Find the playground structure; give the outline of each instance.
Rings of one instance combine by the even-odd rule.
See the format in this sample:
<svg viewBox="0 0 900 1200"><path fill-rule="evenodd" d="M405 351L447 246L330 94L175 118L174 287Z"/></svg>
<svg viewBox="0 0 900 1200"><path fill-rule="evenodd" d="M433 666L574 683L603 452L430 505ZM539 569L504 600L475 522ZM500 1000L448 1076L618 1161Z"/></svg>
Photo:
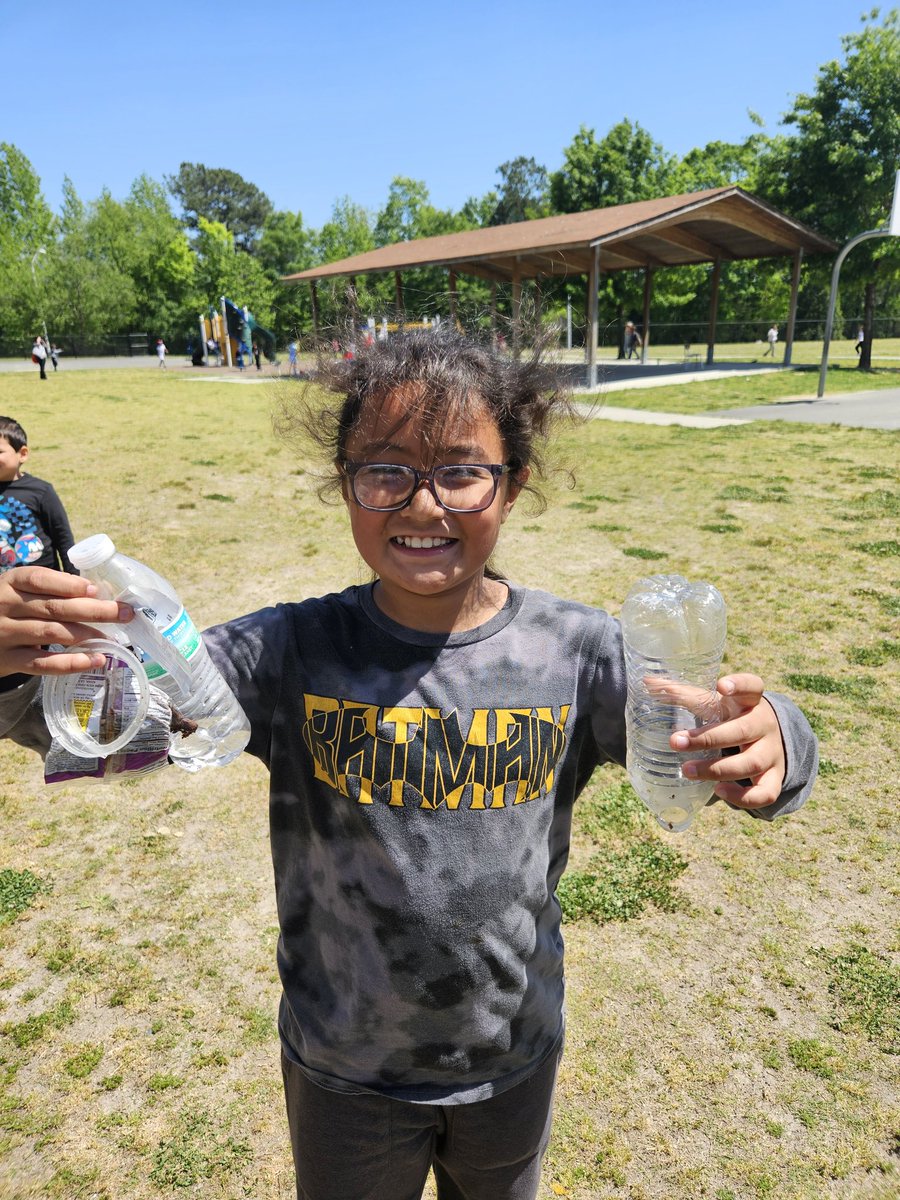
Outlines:
<svg viewBox="0 0 900 1200"><path fill-rule="evenodd" d="M252 361L252 348L255 342L270 363L276 362L276 341L274 333L260 324L246 307L240 307L222 295L219 310L211 309L207 315L200 314L199 325L204 365L209 366L210 353L216 356L216 366L222 360L230 367L242 359L248 363ZM218 353L210 348L211 341L219 348Z"/></svg>

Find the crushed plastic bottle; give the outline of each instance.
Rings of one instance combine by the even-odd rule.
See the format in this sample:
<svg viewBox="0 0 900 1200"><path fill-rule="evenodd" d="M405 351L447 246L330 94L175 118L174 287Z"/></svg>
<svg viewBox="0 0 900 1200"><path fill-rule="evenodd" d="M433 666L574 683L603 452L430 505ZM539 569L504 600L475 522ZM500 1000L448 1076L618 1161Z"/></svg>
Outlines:
<svg viewBox="0 0 900 1200"><path fill-rule="evenodd" d="M106 757L125 747L137 734L148 711L150 691L145 671L137 657L126 647L113 640L97 638L80 643L79 650L104 654L102 666L81 673L47 677L43 682L42 699L46 722L52 737L71 754Z"/></svg>
<svg viewBox="0 0 900 1200"><path fill-rule="evenodd" d="M672 832L684 831L713 795L713 782L685 778L681 769L683 761L719 758L719 751L673 751L668 743L672 733L720 722L721 718L720 698L716 688L726 637L726 612L723 597L713 585L703 582L692 583L678 575L642 578L628 592L621 612L627 681L626 726L628 779L661 826ZM685 695L667 693L663 680L696 688L688 704Z"/></svg>
<svg viewBox="0 0 900 1200"><path fill-rule="evenodd" d="M82 575L98 585L102 596L127 603L135 609L135 618L127 624L96 627L118 639L124 637L139 652L148 680L166 693L180 715L197 728L186 737L175 736L168 756L185 770L195 771L207 766L225 765L241 754L249 739L249 721L207 652L200 635L171 584L146 565L118 552L112 540L105 534L92 535L70 548L67 556Z"/></svg>

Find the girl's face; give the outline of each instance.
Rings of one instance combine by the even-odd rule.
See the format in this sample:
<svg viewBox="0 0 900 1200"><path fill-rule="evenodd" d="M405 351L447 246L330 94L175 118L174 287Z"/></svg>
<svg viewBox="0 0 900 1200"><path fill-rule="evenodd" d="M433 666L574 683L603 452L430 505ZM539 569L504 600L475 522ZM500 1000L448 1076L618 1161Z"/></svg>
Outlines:
<svg viewBox="0 0 900 1200"><path fill-rule="evenodd" d="M475 627L491 617L505 601L506 586L485 578L484 570L496 544L501 526L512 508L528 471L519 471L519 483L503 475L491 506L481 512L455 513L442 508L426 484L421 484L406 508L391 512L375 512L360 508L353 498L348 479L343 482L356 549L379 578L374 597L384 613L399 623L422 630L447 632ZM430 450L415 417L406 420L407 407L401 393L395 393L371 414L364 415L348 439L345 455L349 461L406 465L422 470L445 464L504 464L506 452L497 424L485 409L470 422L449 418L437 449Z"/></svg>

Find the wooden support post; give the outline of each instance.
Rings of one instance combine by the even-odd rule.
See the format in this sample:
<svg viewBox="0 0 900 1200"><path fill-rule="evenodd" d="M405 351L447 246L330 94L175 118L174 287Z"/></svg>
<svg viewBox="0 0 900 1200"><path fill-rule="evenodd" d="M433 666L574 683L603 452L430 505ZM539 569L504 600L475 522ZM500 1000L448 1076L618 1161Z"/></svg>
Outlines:
<svg viewBox="0 0 900 1200"><path fill-rule="evenodd" d="M706 365L712 365L714 360L720 279L721 271L721 258L716 258L714 264L711 285L711 291L709 321L707 339L707 346Z"/></svg>
<svg viewBox="0 0 900 1200"><path fill-rule="evenodd" d="M541 327L542 323L542 290L540 280L536 278L534 281L534 320L535 336L540 344Z"/></svg>
<svg viewBox="0 0 900 1200"><path fill-rule="evenodd" d="M498 286L496 281L492 281L490 289L490 316L491 340L492 346L496 347L497 337L497 298Z"/></svg>
<svg viewBox="0 0 900 1200"><path fill-rule="evenodd" d="M512 344L514 358L518 359L520 355L522 335L521 322L521 279L519 262L516 262L513 267L512 288Z"/></svg>
<svg viewBox="0 0 900 1200"><path fill-rule="evenodd" d="M404 323L404 297L401 271L395 271L395 290L396 318L398 327L398 331L402 331Z"/></svg>
<svg viewBox="0 0 900 1200"><path fill-rule="evenodd" d="M803 256L803 251L802 247L795 252L793 264L789 310L784 349L783 363L786 367L791 364L792 352L795 330L800 275Z"/></svg>
<svg viewBox="0 0 900 1200"><path fill-rule="evenodd" d="M448 274L450 315L451 321L455 327L457 323L458 303L457 280L457 272L451 267Z"/></svg>
<svg viewBox="0 0 900 1200"><path fill-rule="evenodd" d="M320 334L320 318L317 285L316 280L310 280L311 310L314 340L318 345Z"/></svg>
<svg viewBox="0 0 900 1200"><path fill-rule="evenodd" d="M588 386L592 390L597 388L597 353L599 329L599 298L600 248L598 244L593 247L588 287L587 355L588 373Z"/></svg>
<svg viewBox="0 0 900 1200"><path fill-rule="evenodd" d="M642 329L641 363L647 363L650 332L650 308L652 291L653 269L647 265L644 274Z"/></svg>

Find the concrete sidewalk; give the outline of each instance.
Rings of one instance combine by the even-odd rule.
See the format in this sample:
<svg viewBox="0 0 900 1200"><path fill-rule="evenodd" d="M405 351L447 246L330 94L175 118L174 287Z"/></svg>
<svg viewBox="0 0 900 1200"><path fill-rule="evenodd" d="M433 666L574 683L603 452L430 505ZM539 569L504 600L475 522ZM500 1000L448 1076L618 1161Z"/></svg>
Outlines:
<svg viewBox="0 0 900 1200"><path fill-rule="evenodd" d="M887 430L900 430L900 387L825 396L821 398L792 398L770 404L725 410L713 415L740 420L778 420L814 423L831 423L849 427L875 428Z"/></svg>

